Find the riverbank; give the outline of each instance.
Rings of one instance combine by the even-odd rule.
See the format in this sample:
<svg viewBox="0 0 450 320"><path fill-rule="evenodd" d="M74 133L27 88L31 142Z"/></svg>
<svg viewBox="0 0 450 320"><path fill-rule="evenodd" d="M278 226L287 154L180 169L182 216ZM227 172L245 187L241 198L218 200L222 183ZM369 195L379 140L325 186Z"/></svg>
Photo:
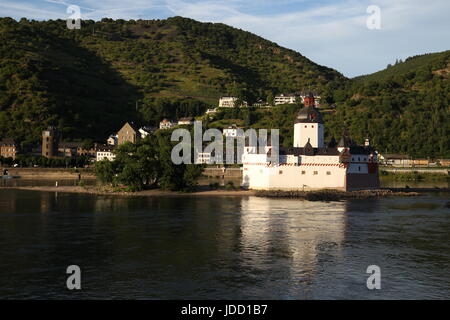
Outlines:
<svg viewBox="0 0 450 320"><path fill-rule="evenodd" d="M252 196L272 198L285 198L298 199L312 201L335 201L355 199L364 199L386 197L407 197L418 196L426 192L438 191L443 192L449 192L450 190L446 189L422 189L418 190L412 189L391 189L370 190L352 191L326 190L304 191L270 191L237 189L233 190L227 190L223 189L215 190L211 190L206 187L199 187L197 191L193 192L180 192L161 190L157 189L153 190L147 190L136 192L114 191L109 188L93 186L30 186L25 187L6 187L0 189L10 189L34 191L70 193L86 194L108 196L145 197L225 197L239 197Z"/></svg>
<svg viewBox="0 0 450 320"><path fill-rule="evenodd" d="M251 190L201 190L194 192L180 192L161 190L157 189L153 190L147 190L135 192L113 191L107 188L72 186L61 186L57 187L53 186L31 186L27 187L12 187L0 188L3 189L27 190L32 191L55 192L74 193L111 196L152 197L175 196L183 197L202 196L252 196L256 195L256 192Z"/></svg>
<svg viewBox="0 0 450 320"><path fill-rule="evenodd" d="M79 169L69 168L2 168L0 170L7 169L10 176L17 176L21 179L34 180L32 179L41 180L46 180L69 179L97 179L92 169L78 168Z"/></svg>

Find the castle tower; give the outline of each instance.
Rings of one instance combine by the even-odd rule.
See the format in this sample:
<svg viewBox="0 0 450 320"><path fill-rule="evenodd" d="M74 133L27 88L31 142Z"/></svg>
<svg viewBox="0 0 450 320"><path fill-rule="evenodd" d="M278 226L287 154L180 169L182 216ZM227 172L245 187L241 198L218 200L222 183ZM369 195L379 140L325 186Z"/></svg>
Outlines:
<svg viewBox="0 0 450 320"><path fill-rule="evenodd" d="M297 116L296 121L294 127L294 147L304 147L308 142L314 148L324 148L324 124L321 113L314 107L315 103L313 94L309 93L304 99L304 108L300 110Z"/></svg>
<svg viewBox="0 0 450 320"><path fill-rule="evenodd" d="M310 92L304 97L303 102L304 106L307 107L314 107L315 105L315 100L314 95Z"/></svg>
<svg viewBox="0 0 450 320"><path fill-rule="evenodd" d="M52 127L48 127L47 129L42 132L42 156L49 158L51 158L57 156L58 144L58 134L56 128Z"/></svg>

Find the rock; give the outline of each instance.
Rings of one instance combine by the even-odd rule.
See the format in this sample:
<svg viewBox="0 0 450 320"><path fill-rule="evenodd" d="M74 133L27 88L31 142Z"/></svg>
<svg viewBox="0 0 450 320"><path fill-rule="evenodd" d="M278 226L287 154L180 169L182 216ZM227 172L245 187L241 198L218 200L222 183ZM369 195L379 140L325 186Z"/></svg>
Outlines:
<svg viewBox="0 0 450 320"><path fill-rule="evenodd" d="M418 196L420 193L412 192L395 192L391 190L371 190L349 191L350 192L335 190L328 190L306 191L277 191L258 191L255 195L260 197L279 198L295 198L302 199L310 201L337 201L349 199L362 199L378 197L401 196Z"/></svg>

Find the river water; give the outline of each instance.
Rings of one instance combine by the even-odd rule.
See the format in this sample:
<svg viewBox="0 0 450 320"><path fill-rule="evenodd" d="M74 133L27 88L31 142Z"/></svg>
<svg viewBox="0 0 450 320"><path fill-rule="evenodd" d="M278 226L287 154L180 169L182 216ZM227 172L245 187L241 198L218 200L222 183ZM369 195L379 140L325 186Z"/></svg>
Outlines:
<svg viewBox="0 0 450 320"><path fill-rule="evenodd" d="M128 299L445 299L450 297L450 210L445 205L450 201L449 194L427 194L419 197L329 202L319 202L251 197L183 197L133 198L0 189L0 298L69 299L123 298ZM81 269L82 291L69 291L66 287L66 267L77 264ZM365 271L370 264L381 268L381 290L369 290L365 284L369 275Z"/></svg>

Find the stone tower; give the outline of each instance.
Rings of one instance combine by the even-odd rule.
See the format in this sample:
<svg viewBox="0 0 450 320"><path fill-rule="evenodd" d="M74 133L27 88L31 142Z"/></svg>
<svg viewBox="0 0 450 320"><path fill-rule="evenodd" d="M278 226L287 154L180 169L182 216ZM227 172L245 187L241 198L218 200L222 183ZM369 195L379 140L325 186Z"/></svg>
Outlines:
<svg viewBox="0 0 450 320"><path fill-rule="evenodd" d="M58 148L58 133L56 128L54 127L48 127L47 129L42 132L42 156L49 158L55 157L57 156Z"/></svg>

